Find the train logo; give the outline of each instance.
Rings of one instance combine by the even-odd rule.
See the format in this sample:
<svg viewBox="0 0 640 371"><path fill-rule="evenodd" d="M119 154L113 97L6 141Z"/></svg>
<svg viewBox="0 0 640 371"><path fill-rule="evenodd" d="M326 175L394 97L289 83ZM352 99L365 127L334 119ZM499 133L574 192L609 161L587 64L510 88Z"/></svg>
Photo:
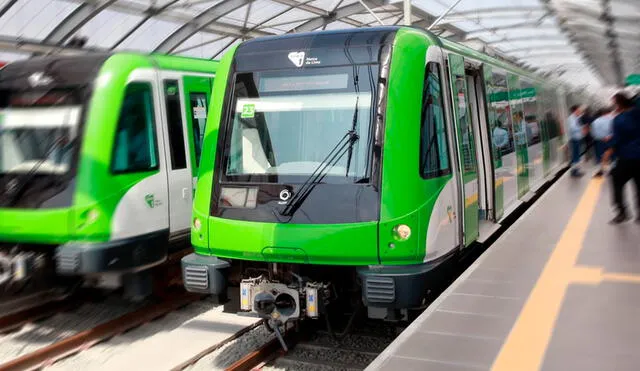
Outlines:
<svg viewBox="0 0 640 371"><path fill-rule="evenodd" d="M301 67L304 63L305 57L305 52L290 52L288 55L289 60L297 67Z"/></svg>
<svg viewBox="0 0 640 371"><path fill-rule="evenodd" d="M284 189L279 193L279 197L281 201L285 202L291 197L291 193L289 190L285 189Z"/></svg>
<svg viewBox="0 0 640 371"><path fill-rule="evenodd" d="M148 194L144 196L145 202L149 208L154 208L161 205L161 201L160 200L156 200L154 195L152 194Z"/></svg>
<svg viewBox="0 0 640 371"><path fill-rule="evenodd" d="M150 208L153 208L154 206L154 196L150 194L146 194L148 195L145 195L145 201Z"/></svg>

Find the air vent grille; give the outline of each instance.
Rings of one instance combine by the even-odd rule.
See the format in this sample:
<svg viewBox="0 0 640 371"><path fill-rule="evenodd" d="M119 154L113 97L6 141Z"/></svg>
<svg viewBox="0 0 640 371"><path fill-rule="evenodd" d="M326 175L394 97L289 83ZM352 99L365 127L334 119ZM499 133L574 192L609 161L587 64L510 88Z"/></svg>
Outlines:
<svg viewBox="0 0 640 371"><path fill-rule="evenodd" d="M184 282L186 286L192 288L203 290L207 289L209 285L208 272L207 267L201 266L189 266L185 268Z"/></svg>
<svg viewBox="0 0 640 371"><path fill-rule="evenodd" d="M367 301L371 303L391 303L395 301L395 282L393 278L389 277L379 277L373 276L371 277L367 277L365 284Z"/></svg>

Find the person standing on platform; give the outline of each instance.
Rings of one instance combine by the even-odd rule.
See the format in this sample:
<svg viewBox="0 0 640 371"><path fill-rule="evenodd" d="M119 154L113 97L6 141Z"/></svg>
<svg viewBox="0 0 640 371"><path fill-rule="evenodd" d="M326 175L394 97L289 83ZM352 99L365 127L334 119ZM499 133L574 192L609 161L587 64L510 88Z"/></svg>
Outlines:
<svg viewBox="0 0 640 371"><path fill-rule="evenodd" d="M580 122L580 119L582 115L582 107L575 105L571 107L571 115L566 119L571 141L571 176L576 177L582 176L584 174L579 169L581 145L584 137L584 129Z"/></svg>
<svg viewBox="0 0 640 371"><path fill-rule="evenodd" d="M592 146L595 150L594 141L591 132L591 126L594 118L592 114L592 110L586 105L581 107L581 115L579 119L579 123L583 128L583 138L582 143L584 146L584 155L587 162L591 160L591 152Z"/></svg>
<svg viewBox="0 0 640 371"><path fill-rule="evenodd" d="M600 166L599 170L595 173L594 177L600 177L604 174L605 164L602 160L604 155L608 148L608 144L612 135L612 122L614 117L612 109L606 107L593 122L591 131L594 141L596 159L596 163Z"/></svg>
<svg viewBox="0 0 640 371"><path fill-rule="evenodd" d="M634 107L633 101L622 93L616 93L613 98L613 102L615 106L615 116L613 120L613 133L611 141L611 148L607 152L606 159L608 160L614 152L616 156L616 163L611 172L613 184L613 195L614 203L617 209L617 214L611 221L612 224L619 224L629 219L624 200L624 186L629 180L633 179L636 190L636 203L637 207L636 222L640 222L640 110Z"/></svg>

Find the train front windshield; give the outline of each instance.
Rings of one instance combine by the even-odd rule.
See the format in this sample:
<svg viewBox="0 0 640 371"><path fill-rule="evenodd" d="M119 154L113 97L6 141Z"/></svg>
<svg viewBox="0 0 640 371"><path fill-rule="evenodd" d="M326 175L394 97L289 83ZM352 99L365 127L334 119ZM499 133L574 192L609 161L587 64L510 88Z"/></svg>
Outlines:
<svg viewBox="0 0 640 371"><path fill-rule="evenodd" d="M81 106L70 106L38 107L6 107L0 108L0 174L24 173L49 174L65 174L71 169L72 149L77 137Z"/></svg>
<svg viewBox="0 0 640 371"><path fill-rule="evenodd" d="M322 183L367 183L370 171L372 151L375 89L378 74L377 65L368 64L343 67L329 67L237 74L235 81L230 127L226 142L225 179L231 181L253 181L271 183L296 183L303 182L320 168L325 167ZM352 140L344 140L346 135Z"/></svg>

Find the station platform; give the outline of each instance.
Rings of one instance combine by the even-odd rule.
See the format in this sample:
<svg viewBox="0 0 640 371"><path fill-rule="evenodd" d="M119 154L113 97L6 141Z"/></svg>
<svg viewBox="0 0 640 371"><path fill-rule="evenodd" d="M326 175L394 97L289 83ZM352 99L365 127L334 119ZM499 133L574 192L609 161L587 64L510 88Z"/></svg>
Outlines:
<svg viewBox="0 0 640 371"><path fill-rule="evenodd" d="M631 221L618 225L607 224L612 217L610 178L592 179L588 170L584 177L575 179L565 173L497 240L370 365L366 370L420 370L451 371L482 370L504 371L553 370L638 370L640 363L640 224ZM627 203L632 206L635 195L627 194Z"/></svg>

